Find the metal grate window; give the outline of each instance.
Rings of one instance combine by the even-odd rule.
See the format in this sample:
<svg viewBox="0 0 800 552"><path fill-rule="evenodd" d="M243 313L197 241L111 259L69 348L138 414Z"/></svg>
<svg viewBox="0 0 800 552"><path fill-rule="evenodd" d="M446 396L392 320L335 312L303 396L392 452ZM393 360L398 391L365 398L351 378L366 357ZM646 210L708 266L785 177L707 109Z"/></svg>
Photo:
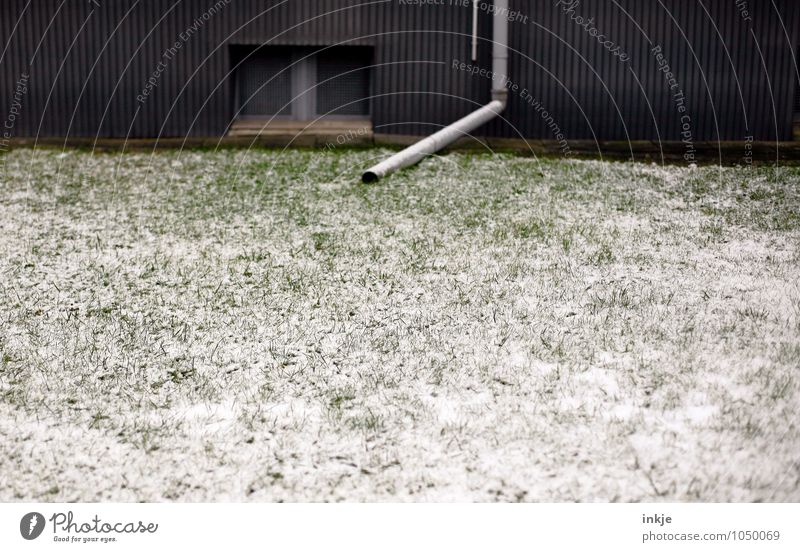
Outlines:
<svg viewBox="0 0 800 552"><path fill-rule="evenodd" d="M369 52L355 48L334 48L321 52L317 57L317 111L319 115L348 115L353 116L369 114L370 79L369 64Z"/></svg>
<svg viewBox="0 0 800 552"><path fill-rule="evenodd" d="M263 51L256 51L239 66L237 77L238 99L238 105L241 109L240 113L245 116L256 115L278 115L287 116L292 114L291 106L292 94L291 78L290 57L288 52Z"/></svg>
<svg viewBox="0 0 800 552"><path fill-rule="evenodd" d="M321 116L333 118L361 117L369 115L370 71L371 50L367 48L347 46L320 50L304 47L269 46L253 48L254 47L234 47L234 61L240 60L235 80L237 107L241 116L269 116L278 115L296 120L311 120Z"/></svg>

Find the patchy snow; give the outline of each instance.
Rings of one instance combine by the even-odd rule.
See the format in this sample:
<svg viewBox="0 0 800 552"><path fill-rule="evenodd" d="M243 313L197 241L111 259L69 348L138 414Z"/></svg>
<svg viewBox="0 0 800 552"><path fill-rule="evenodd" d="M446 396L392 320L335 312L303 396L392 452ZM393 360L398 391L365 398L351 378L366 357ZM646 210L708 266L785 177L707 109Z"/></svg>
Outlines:
<svg viewBox="0 0 800 552"><path fill-rule="evenodd" d="M230 151L111 155L75 151L19 150L6 154L0 189L0 500L34 501L398 500L586 501L619 500L783 501L800 499L800 473L797 467L800 346L800 170L720 169L462 155L435 158L369 188L356 184L359 172L378 152Z"/></svg>

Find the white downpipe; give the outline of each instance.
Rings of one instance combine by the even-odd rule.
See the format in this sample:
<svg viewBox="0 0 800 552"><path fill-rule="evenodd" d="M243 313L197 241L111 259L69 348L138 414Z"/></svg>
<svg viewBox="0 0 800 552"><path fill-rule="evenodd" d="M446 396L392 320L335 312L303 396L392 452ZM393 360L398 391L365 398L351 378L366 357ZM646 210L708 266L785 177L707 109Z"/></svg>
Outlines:
<svg viewBox="0 0 800 552"><path fill-rule="evenodd" d="M473 0L472 43L472 54L471 58L472 62L476 62L478 57L478 30L479 8L478 0Z"/></svg>
<svg viewBox="0 0 800 552"><path fill-rule="evenodd" d="M492 91L492 101L488 104L450 125L372 167L363 173L362 181L366 183L374 182L396 171L414 164L446 147L462 137L469 135L472 131L500 115L504 111L507 102L508 48L508 12L509 0L494 0L492 67L494 75Z"/></svg>
<svg viewBox="0 0 800 552"><path fill-rule="evenodd" d="M501 101L505 104L507 102L508 92L507 86L508 78L508 64L509 24L508 20L509 8L509 0L494 0L494 8L492 62L493 80L492 99Z"/></svg>

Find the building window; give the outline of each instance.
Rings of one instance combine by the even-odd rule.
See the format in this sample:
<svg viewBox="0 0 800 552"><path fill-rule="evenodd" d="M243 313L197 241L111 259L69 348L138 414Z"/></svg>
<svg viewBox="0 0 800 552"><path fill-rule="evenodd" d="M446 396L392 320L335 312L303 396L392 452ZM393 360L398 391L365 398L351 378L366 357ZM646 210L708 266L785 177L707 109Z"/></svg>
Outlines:
<svg viewBox="0 0 800 552"><path fill-rule="evenodd" d="M260 55L256 54L245 60L238 69L236 81L237 89L237 104L240 114L245 116L260 115L270 115L291 116L292 89L291 84L291 57L289 52L276 50L269 55Z"/></svg>
<svg viewBox="0 0 800 552"><path fill-rule="evenodd" d="M372 53L370 48L346 46L325 48L309 48L269 46L250 48L240 47L234 48L234 60L238 65L235 75L236 112L243 117L272 117L295 120L368 118L370 114L370 68Z"/></svg>
<svg viewBox="0 0 800 552"><path fill-rule="evenodd" d="M317 112L322 115L341 116L365 116L369 114L370 81L369 76L370 52L364 49L333 48L319 53L317 57Z"/></svg>

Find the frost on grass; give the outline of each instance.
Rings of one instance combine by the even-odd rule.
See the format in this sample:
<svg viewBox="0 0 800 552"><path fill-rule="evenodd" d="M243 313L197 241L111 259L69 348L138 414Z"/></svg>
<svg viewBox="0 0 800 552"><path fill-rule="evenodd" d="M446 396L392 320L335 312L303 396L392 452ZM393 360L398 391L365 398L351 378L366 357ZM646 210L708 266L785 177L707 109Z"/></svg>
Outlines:
<svg viewBox="0 0 800 552"><path fill-rule="evenodd" d="M119 155L21 150L5 155L0 190L0 500L204 500L500 500L608 501L665 500L795 501L800 499L798 412L800 408L800 171L796 169L700 169L460 155L438 158L368 188L356 183L359 171L383 152L222 151Z"/></svg>

